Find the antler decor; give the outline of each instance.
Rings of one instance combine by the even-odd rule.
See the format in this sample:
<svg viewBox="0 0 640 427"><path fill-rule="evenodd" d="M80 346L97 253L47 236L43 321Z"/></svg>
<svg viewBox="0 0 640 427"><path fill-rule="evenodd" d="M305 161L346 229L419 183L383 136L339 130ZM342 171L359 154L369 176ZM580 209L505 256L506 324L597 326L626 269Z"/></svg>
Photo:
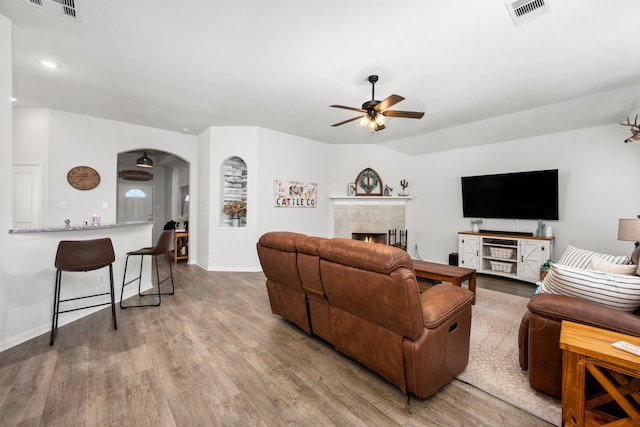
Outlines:
<svg viewBox="0 0 640 427"><path fill-rule="evenodd" d="M631 127L630 132L631 130L632 136L624 141L626 143L640 142L640 126L637 121L638 119L638 114L637 116L636 114L633 125L630 121L628 117L627 118L627 123L619 123L620 125L627 126Z"/></svg>

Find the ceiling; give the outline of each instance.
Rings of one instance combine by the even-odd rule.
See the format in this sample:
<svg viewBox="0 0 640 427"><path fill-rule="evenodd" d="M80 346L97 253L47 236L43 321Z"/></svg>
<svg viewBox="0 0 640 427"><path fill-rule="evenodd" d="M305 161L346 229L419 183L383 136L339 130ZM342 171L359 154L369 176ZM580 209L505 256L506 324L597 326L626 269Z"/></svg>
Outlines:
<svg viewBox="0 0 640 427"><path fill-rule="evenodd" d="M65 18L19 0L0 1L0 13L13 21L13 95L18 99L14 107L46 107L175 131L198 134L210 126L259 126L331 144L379 144L413 155L522 138L574 129L615 123L640 112L640 57L637 53L639 0L547 0L551 13L515 27L503 0L458 0L349 1L325 0L321 2L241 0L226 2L207 0L117 0L105 1L75 0L80 20ZM373 133L354 122L338 127L330 126L358 113L329 107L332 103L357 107L371 98L370 74L377 74L376 98L381 100L394 92L406 98L393 109L427 112L423 119L388 118L385 130ZM35 59L49 58L63 65L59 70L45 70ZM628 128L620 127L620 142L629 135Z"/></svg>

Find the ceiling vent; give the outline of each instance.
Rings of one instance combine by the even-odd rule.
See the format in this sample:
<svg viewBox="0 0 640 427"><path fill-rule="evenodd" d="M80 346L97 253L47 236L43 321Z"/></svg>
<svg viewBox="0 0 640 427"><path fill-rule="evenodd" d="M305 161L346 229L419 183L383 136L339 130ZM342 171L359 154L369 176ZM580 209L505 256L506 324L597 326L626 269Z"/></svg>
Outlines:
<svg viewBox="0 0 640 427"><path fill-rule="evenodd" d="M506 3L507 8L515 25L518 26L531 21L549 13L550 12L550 8L548 4L548 0L513 0Z"/></svg>
<svg viewBox="0 0 640 427"><path fill-rule="evenodd" d="M58 15L61 15L79 22L80 18L79 12L76 4L76 0L25 0L25 2L31 5L41 8Z"/></svg>

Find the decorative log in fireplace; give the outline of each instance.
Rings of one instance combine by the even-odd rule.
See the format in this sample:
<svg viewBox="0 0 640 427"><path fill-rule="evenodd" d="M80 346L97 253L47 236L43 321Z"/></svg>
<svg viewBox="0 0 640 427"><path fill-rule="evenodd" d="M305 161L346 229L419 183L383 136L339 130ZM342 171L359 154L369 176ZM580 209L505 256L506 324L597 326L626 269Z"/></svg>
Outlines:
<svg viewBox="0 0 640 427"><path fill-rule="evenodd" d="M407 230L403 230L391 229L386 233L373 233L369 232L363 233L352 233L352 239L374 243L385 244L397 247L403 250L407 251Z"/></svg>
<svg viewBox="0 0 640 427"><path fill-rule="evenodd" d="M365 241L367 242L374 243L387 244L387 233L352 233L352 239L357 240Z"/></svg>

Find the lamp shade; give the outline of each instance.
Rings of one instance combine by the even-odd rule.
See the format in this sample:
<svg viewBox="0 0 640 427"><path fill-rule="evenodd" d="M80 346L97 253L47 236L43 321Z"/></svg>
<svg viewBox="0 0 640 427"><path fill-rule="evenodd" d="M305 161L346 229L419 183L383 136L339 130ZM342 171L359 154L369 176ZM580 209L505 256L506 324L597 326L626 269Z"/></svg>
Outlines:
<svg viewBox="0 0 640 427"><path fill-rule="evenodd" d="M627 241L640 241L640 219L619 219L618 236L618 240Z"/></svg>
<svg viewBox="0 0 640 427"><path fill-rule="evenodd" d="M146 168L153 168L153 163L152 159L148 157L146 152L144 152L142 157L138 158L136 162L136 166Z"/></svg>

